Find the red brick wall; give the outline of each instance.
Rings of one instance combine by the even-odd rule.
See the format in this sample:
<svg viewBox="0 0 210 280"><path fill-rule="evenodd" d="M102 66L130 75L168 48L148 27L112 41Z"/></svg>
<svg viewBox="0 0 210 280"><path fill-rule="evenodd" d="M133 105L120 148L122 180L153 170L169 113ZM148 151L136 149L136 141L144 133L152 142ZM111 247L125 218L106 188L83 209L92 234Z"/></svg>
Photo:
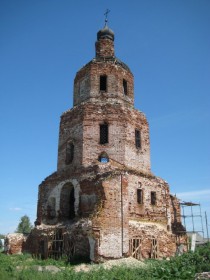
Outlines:
<svg viewBox="0 0 210 280"><path fill-rule="evenodd" d="M76 75L74 82L74 106L78 105L82 102L89 100L93 101L110 102L111 100L120 102L124 101L126 103L133 105L134 101L134 84L132 72L119 63L117 59L114 59L106 61L97 60L93 59L93 60L81 69ZM100 75L107 75L107 92L101 92L100 90ZM124 94L123 85L123 79L127 80L128 94L126 95Z"/></svg>
<svg viewBox="0 0 210 280"><path fill-rule="evenodd" d="M114 41L113 41L109 39L101 39L95 43L96 53L96 57L114 57Z"/></svg>

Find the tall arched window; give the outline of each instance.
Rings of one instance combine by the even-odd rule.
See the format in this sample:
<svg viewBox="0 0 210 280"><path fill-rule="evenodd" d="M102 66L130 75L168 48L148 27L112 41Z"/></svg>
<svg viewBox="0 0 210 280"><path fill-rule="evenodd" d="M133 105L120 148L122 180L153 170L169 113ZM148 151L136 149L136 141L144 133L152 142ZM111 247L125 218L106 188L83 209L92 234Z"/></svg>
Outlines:
<svg viewBox="0 0 210 280"><path fill-rule="evenodd" d="M108 142L108 124L106 123L102 124L100 124L100 144L107 144Z"/></svg>
<svg viewBox="0 0 210 280"><path fill-rule="evenodd" d="M70 164L73 160L74 156L74 144L72 143L67 143L66 150L66 161L65 159L66 164Z"/></svg>
<svg viewBox="0 0 210 280"><path fill-rule="evenodd" d="M151 192L151 205L156 205L156 192L152 191Z"/></svg>
<svg viewBox="0 0 210 280"><path fill-rule="evenodd" d="M138 190L137 188L137 203L139 204L143 204L143 190L139 188Z"/></svg>
<svg viewBox="0 0 210 280"><path fill-rule="evenodd" d="M106 92L107 90L107 76L105 75L101 75L100 78L100 91L102 91Z"/></svg>
<svg viewBox="0 0 210 280"><path fill-rule="evenodd" d="M123 91L124 95L127 95L128 93L128 89L127 82L124 78L123 80Z"/></svg>
<svg viewBox="0 0 210 280"><path fill-rule="evenodd" d="M141 147L141 131L139 129L135 129L135 144L137 149L140 149Z"/></svg>

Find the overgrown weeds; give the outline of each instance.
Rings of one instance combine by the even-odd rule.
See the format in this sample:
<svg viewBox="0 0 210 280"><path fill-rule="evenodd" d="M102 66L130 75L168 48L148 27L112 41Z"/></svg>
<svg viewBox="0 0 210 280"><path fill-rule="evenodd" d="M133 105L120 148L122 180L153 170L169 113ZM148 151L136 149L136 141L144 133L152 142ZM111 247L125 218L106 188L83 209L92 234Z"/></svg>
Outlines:
<svg viewBox="0 0 210 280"><path fill-rule="evenodd" d="M145 261L146 266L138 267L125 267L127 266L113 267L110 270L102 268L92 269L87 272L82 271L78 272L73 271L75 266L67 264L65 260L60 260L58 261L50 259L44 261L42 260L33 259L30 255L13 255L11 256L0 254L0 279L9 280L55 280L65 280L69 279L76 280L110 280L108 279L117 280L139 280L143 279L150 280L156 279L167 280L185 279L187 280L194 279L195 274L201 272L210 271L210 243L198 248L194 253L190 252L186 253L181 256L174 257L169 260L149 260ZM33 268L37 266L46 266L49 265L53 265L61 269L55 274L45 271L40 272Z"/></svg>

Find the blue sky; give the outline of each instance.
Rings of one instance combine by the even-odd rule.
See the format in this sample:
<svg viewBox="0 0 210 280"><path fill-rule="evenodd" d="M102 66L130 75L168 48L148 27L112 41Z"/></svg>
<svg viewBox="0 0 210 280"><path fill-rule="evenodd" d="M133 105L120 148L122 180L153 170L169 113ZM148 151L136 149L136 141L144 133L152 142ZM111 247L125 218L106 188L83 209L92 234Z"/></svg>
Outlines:
<svg viewBox="0 0 210 280"><path fill-rule="evenodd" d="M135 77L135 107L145 113L150 125L151 157L153 173L163 178L170 184L171 192L186 201L200 202L202 206L202 213L207 212L210 225L210 128L210 38L209 34L210 22L210 0L140 0L122 1L42 0L0 0L0 124L1 130L0 145L1 149L0 164L0 188L1 192L0 215L0 233L14 232L22 215L27 214L33 223L36 216L36 210L38 187L42 180L56 170L59 120L62 112L72 107L73 79L77 71L95 56L96 32L104 26L104 11L109 7L109 26L115 31L115 55L129 65Z"/></svg>

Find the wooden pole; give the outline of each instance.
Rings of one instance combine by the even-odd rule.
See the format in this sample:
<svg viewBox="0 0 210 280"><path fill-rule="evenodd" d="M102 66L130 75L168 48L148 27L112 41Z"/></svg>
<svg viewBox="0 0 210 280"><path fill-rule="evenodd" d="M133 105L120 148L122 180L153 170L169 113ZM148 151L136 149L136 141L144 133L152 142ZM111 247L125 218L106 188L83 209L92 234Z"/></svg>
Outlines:
<svg viewBox="0 0 210 280"><path fill-rule="evenodd" d="M206 225L207 237L209 243L209 237L208 228L208 224L206 210L205 212L205 217Z"/></svg>

